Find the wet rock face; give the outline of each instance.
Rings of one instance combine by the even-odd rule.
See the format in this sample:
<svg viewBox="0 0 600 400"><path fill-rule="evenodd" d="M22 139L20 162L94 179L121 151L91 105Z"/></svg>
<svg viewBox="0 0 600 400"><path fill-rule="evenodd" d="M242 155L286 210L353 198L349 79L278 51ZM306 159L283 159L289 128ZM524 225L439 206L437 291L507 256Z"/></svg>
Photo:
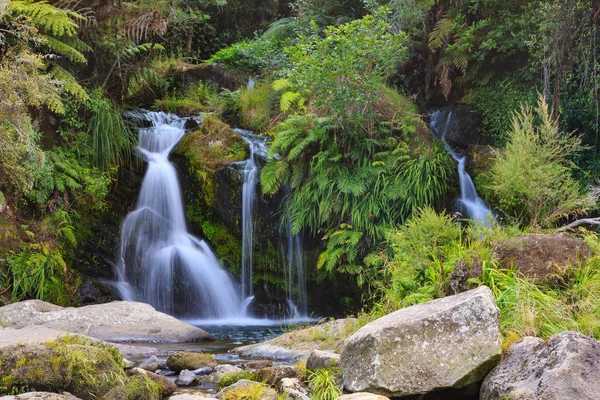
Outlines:
<svg viewBox="0 0 600 400"><path fill-rule="evenodd" d="M563 233L557 234L528 234L512 239L500 244L493 250L493 254L503 268L516 268L527 277L542 280L548 279L553 275L563 275L569 266L579 267L584 260L591 256L592 252L583 239L569 236Z"/></svg>
<svg viewBox="0 0 600 400"><path fill-rule="evenodd" d="M457 104L430 110L430 114L437 111L442 112L442 119L445 123L450 112L452 116L446 129L445 139L450 146L455 148L466 149L469 145L481 143L481 135L478 130L482 118L480 114L474 111L474 107L467 104ZM443 133L439 132L440 136Z"/></svg>
<svg viewBox="0 0 600 400"><path fill-rule="evenodd" d="M352 392L367 392L395 397L423 394L446 388L461 388L482 380L500 359L502 343L499 327L498 310L490 290L486 286L470 291L406 308L395 312L366 325L345 341L341 355L341 364L345 389Z"/></svg>
<svg viewBox="0 0 600 400"><path fill-rule="evenodd" d="M575 332L565 332L554 336L546 341L538 338L528 337L510 346L502 361L485 379L482 386L480 396L480 400L521 399L534 399L557 400L563 399L596 400L600 399L600 392L597 387L600 380L600 342Z"/></svg>

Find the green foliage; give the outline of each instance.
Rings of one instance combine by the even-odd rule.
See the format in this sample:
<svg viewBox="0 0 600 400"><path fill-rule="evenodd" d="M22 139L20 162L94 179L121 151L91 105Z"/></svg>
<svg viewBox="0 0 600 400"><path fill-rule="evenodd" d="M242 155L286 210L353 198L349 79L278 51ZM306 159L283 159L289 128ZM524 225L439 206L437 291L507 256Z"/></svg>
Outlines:
<svg viewBox="0 0 600 400"><path fill-rule="evenodd" d="M60 252L49 248L45 244L33 245L22 249L20 253L9 257L8 261L9 273L8 280L2 284L3 287L8 287L12 285L12 301L17 301L29 298L34 298L59 304L66 304L69 300L69 294L64 280L67 274L67 266Z"/></svg>
<svg viewBox="0 0 600 400"><path fill-rule="evenodd" d="M96 97L90 105L89 110L91 115L88 126L88 133L90 140L94 164L100 168L105 169L115 165L120 165L130 160L133 146L135 142L135 138L133 132L125 122L119 111L116 107L110 100L100 97Z"/></svg>
<svg viewBox="0 0 600 400"><path fill-rule="evenodd" d="M334 400L340 397L343 394L339 388L340 375L341 371L329 369L320 369L315 371L311 371L309 374L308 381L312 387L313 391L312 399L317 400Z"/></svg>
<svg viewBox="0 0 600 400"><path fill-rule="evenodd" d="M265 131L268 128L271 121L271 108L273 91L269 82L260 82L252 89L241 89L239 96L239 101L240 113L239 111L240 122L244 128L259 132Z"/></svg>
<svg viewBox="0 0 600 400"><path fill-rule="evenodd" d="M541 99L534 113L532 109L525 107L513 117L512 129L508 135L508 143L505 150L498 153L489 173L487 188L496 200L497 208L521 223L527 223L534 227L548 227L562 217L583 212L593 204L593 199L582 192L579 183L572 177L573 165L568 159L582 150L581 139L571 134L561 133L557 123L551 119L546 103Z"/></svg>
<svg viewBox="0 0 600 400"><path fill-rule="evenodd" d="M234 384L242 379L248 380L252 380L252 381L256 380L253 371L245 370L246 371L228 373L221 376L217 379L217 386L221 389Z"/></svg>
<svg viewBox="0 0 600 400"><path fill-rule="evenodd" d="M386 271L388 275L385 300L388 308L393 310L438 298L444 296L448 277L453 267L461 258L463 251L461 226L446 214L439 214L430 208L423 208L416 213L406 224L390 232L388 236L388 243L393 252L393 259L386 263Z"/></svg>

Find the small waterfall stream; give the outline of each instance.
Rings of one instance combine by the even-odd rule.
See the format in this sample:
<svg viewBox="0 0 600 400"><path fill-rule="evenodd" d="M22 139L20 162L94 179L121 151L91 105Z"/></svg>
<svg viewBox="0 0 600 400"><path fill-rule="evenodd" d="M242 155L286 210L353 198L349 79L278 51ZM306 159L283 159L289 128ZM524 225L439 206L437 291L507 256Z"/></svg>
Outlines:
<svg viewBox="0 0 600 400"><path fill-rule="evenodd" d="M259 174L260 170L258 162L258 157L265 157L267 152L266 137L259 136L250 131L241 129L234 129L248 145L249 149L249 158L243 162L242 175L242 257L242 297L247 305L252 301L253 295L253 251L254 229L254 210L256 202L256 191L258 184Z"/></svg>
<svg viewBox="0 0 600 400"><path fill-rule="evenodd" d="M288 308L291 318L300 319L307 317L307 293L305 272L304 270L302 240L299 234L293 235L291 227L291 220L288 214L286 221L284 236L286 238L285 245L282 249L286 262L284 266L284 279L286 283L286 295Z"/></svg>
<svg viewBox="0 0 600 400"><path fill-rule="evenodd" d="M430 129L435 136L440 139L452 157L458 164L457 168L459 179L461 196L459 200L464 207L468 218L479 223L488 228L491 228L494 222L494 216L483 200L479 197L473 182L465 167L466 161L466 156L457 154L449 145L445 139L448 128L452 119L452 112L445 112L438 110L430 114Z"/></svg>
<svg viewBox="0 0 600 400"><path fill-rule="evenodd" d="M117 264L117 273L120 281L118 287L124 300L141 301L153 305L156 309L179 317L192 318L209 318L218 319L244 317L245 310L231 278L221 267L207 244L188 233L179 183L175 168L168 160L169 155L184 134L184 125L186 120L170 114L150 112L146 116L154 125L150 128L140 129L138 149L149 164L142 184L136 209L125 218L122 226L120 255Z"/></svg>

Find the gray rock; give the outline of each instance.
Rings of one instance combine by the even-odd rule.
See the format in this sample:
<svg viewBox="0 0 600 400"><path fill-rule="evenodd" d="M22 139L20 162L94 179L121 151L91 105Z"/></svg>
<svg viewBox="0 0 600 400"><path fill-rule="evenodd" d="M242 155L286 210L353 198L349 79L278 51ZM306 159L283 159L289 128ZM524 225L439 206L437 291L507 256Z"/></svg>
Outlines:
<svg viewBox="0 0 600 400"><path fill-rule="evenodd" d="M213 340L212 336L201 329L159 312L148 304L122 301L74 308L64 308L38 300L29 300L0 307L0 320L10 327L19 328L31 325L37 325L53 329L82 334L103 340L118 342L122 341L131 342L187 342Z"/></svg>
<svg viewBox="0 0 600 400"><path fill-rule="evenodd" d="M169 397L169 400L214 400L214 397L206 397L205 395L201 394L189 394L185 393L187 394L180 394L173 396Z"/></svg>
<svg viewBox="0 0 600 400"><path fill-rule="evenodd" d="M193 385L196 381L197 377L194 373L186 369L187 370L182 370L179 375L175 380L175 384L179 386L189 386Z"/></svg>
<svg viewBox="0 0 600 400"><path fill-rule="evenodd" d="M313 350L320 348L324 350L340 351L343 340L347 338L356 329L357 321L355 318L347 318L327 322L303 329L293 331L264 342L235 348L231 352L245 357L257 359L266 359L291 362L307 359ZM323 348L324 342L317 338L324 336L328 337L328 348Z"/></svg>
<svg viewBox="0 0 600 400"><path fill-rule="evenodd" d="M206 366L208 367L203 367L196 369L192 371L195 375L207 375L211 374L214 370L214 368L210 367Z"/></svg>
<svg viewBox="0 0 600 400"><path fill-rule="evenodd" d="M131 369L135 367L136 363L127 359L124 359L123 362L123 366L125 370Z"/></svg>
<svg viewBox="0 0 600 400"><path fill-rule="evenodd" d="M274 366L273 365L272 361L268 360L259 360L255 361L251 361L243 363L242 366L245 369L250 369L248 370L255 369L261 369L266 368Z"/></svg>
<svg viewBox="0 0 600 400"><path fill-rule="evenodd" d="M298 378L283 378L280 382L280 391L287 395L290 400L311 400L308 389L302 383Z"/></svg>
<svg viewBox="0 0 600 400"><path fill-rule="evenodd" d="M5 396L0 397L0 399L9 400L82 400L79 398L74 396L67 392L64 392L61 394L46 392L31 392L17 395Z"/></svg>
<svg viewBox="0 0 600 400"><path fill-rule="evenodd" d="M597 387L600 382L600 342L575 332L565 332L552 337L547 341L538 338L528 337L511 345L500 363L486 378L483 383L480 394L480 400L519 399L533 399L556 400L568 399L587 400L600 400L600 392Z"/></svg>
<svg viewBox="0 0 600 400"><path fill-rule="evenodd" d="M329 351L314 350L310 355L307 360L306 367L309 371L314 371L320 369L327 369L339 367L340 361L340 355Z"/></svg>
<svg viewBox="0 0 600 400"><path fill-rule="evenodd" d="M142 361L137 367L148 371L155 372L159 367L159 358L154 355Z"/></svg>
<svg viewBox="0 0 600 400"><path fill-rule="evenodd" d="M389 398L384 396L379 395L365 392L357 392L359 393L348 394L340 396L337 400L389 400Z"/></svg>
<svg viewBox="0 0 600 400"><path fill-rule="evenodd" d="M140 368L133 368L127 371L128 376L143 375L160 384L162 388L162 396L165 397L170 395L174 393L177 388L176 384L173 381L166 377Z"/></svg>
<svg viewBox="0 0 600 400"><path fill-rule="evenodd" d="M399 310L364 326L345 342L341 355L344 387L351 392L370 392L397 397L428 393L435 390L447 388L461 388L482 380L500 359L502 342L499 330L498 311L491 292L486 286L470 291Z"/></svg>
<svg viewBox="0 0 600 400"><path fill-rule="evenodd" d="M255 396L260 390L260 397L254 397L263 400L277 400L277 392L264 384L248 380L242 379L232 385L226 387L217 394L217 398L221 398L224 394L228 394L227 398L248 398L244 396L251 392Z"/></svg>
<svg viewBox="0 0 600 400"><path fill-rule="evenodd" d="M220 364L214 368L214 372L213 372L209 375L208 380L211 382L217 382L220 377L233 373L239 373L244 371L240 368L236 366L229 364Z"/></svg>

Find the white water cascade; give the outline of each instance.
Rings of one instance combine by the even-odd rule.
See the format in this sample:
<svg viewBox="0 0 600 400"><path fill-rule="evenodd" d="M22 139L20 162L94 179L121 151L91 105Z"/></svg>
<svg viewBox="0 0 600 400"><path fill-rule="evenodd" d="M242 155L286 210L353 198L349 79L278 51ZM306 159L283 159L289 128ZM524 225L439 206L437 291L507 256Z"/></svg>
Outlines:
<svg viewBox="0 0 600 400"><path fill-rule="evenodd" d="M250 131L241 129L235 129L236 133L248 144L249 152L249 158L242 162L242 181L243 185L242 190L242 298L245 299L245 303L248 304L253 300L253 251L254 229L254 210L256 203L256 190L258 183L260 168L258 162L258 157L265 157L267 152L266 137L259 136Z"/></svg>
<svg viewBox="0 0 600 400"><path fill-rule="evenodd" d="M216 258L206 243L188 233L179 183L175 168L168 159L170 153L184 135L184 125L186 120L170 114L150 112L146 116L154 125L150 128L140 129L138 148L148 163L148 168L143 181L136 209L125 218L122 226L120 255L117 264L117 271L120 282L117 286L123 300L147 302L162 312L184 318L208 318L215 319L238 318L245 316L245 308L229 274L221 268Z"/></svg>
<svg viewBox="0 0 600 400"><path fill-rule="evenodd" d="M286 237L285 245L282 250L285 258L284 273L284 280L286 283L286 295L288 308L291 318L296 319L303 319L307 317L307 295L306 280L303 261L303 253L302 242L300 234L292 235L291 220L288 214L286 221L284 236Z"/></svg>
<svg viewBox="0 0 600 400"><path fill-rule="evenodd" d="M459 200L464 207L467 217L480 224L488 228L492 227L494 223L494 216L483 200L478 195L472 179L465 169L466 160L466 156L457 154L449 145L446 141L445 137L452 118L452 112L445 112L438 110L430 114L430 129L435 136L442 141L444 145L451 155L453 159L457 161L461 196Z"/></svg>

